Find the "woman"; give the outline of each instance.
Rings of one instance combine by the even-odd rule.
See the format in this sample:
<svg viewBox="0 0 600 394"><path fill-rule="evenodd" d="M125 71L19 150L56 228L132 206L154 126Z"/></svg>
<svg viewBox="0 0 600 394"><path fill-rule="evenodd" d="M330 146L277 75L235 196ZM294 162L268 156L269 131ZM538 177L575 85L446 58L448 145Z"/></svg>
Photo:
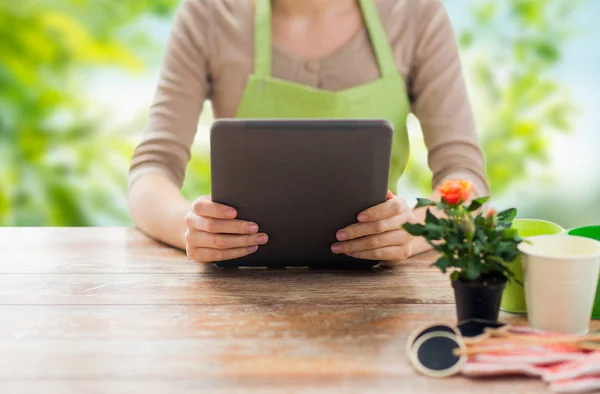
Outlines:
<svg viewBox="0 0 600 394"><path fill-rule="evenodd" d="M133 157L130 173L129 205L135 224L153 238L186 250L191 259L201 262L213 262L247 255L269 240L260 230L260 224L237 220L235 207L227 207L211 202L208 196L198 198L192 205L182 197L180 190L204 100L211 99L216 117L264 118L275 117L374 117L387 119L395 125L394 149L390 184L394 185L404 169L408 156L406 117L411 110L421 122L434 186L449 178L467 179L474 184L476 196L487 193L483 156L478 144L454 36L447 14L438 0L183 0L171 33L147 130ZM411 210L403 199L390 193L386 202L358 214L357 223L339 231L331 252L387 262L400 261L429 248L423 240L410 238L400 227L406 221L424 219L423 210ZM440 198L434 191L432 198Z"/></svg>

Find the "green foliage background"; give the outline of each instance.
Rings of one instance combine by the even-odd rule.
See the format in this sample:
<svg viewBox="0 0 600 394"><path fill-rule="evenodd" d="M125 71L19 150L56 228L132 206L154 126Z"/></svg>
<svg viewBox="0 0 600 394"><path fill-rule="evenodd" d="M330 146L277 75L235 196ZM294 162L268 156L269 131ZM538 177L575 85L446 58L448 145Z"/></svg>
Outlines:
<svg viewBox="0 0 600 394"><path fill-rule="evenodd" d="M154 43L151 32L141 21L171 18L179 0L22 0L17 2L0 1L0 41L4 49L0 52L0 225L44 225L69 226L130 224L125 201L128 164L135 140L139 135L143 121L117 126L107 124L86 100L82 90L83 81L93 77L95 70L108 68L135 74L143 71L162 54L162 48ZM578 1L550 0L473 0L469 9L473 25L457 34L463 53L476 113L483 114L478 121L493 193L499 196L549 162L549 142L553 134L570 132L575 112L559 81L552 79L550 72L560 60L563 47L570 36L573 21L568 17ZM184 194L191 198L209 192L208 152L198 147L187 173ZM426 155L420 137L416 137L407 176L410 181L425 193L430 188L430 175L426 166ZM204 122L210 122L210 114L204 113ZM513 25L507 35L506 23Z"/></svg>
<svg viewBox="0 0 600 394"><path fill-rule="evenodd" d="M72 0L22 1L0 2L0 41L4 49L0 52L0 225L90 225L106 221L127 222L128 218L123 199L127 168L131 147L119 129L105 130L102 119L89 116L78 82L92 69L99 67L116 67L134 71L143 69L142 55L133 49L150 46L144 33L136 31L127 31L126 27L145 13L168 16L177 1L165 0L116 2L108 0L82 1Z"/></svg>
<svg viewBox="0 0 600 394"><path fill-rule="evenodd" d="M466 68L467 75L471 77L470 86L475 89L471 94L481 136L481 142L487 162L487 172L493 193L497 195L507 190L516 182L526 179L530 176L532 166L549 164L549 144L553 133L563 133L571 131L571 120L574 113L569 95L562 88L559 81L553 80L549 73L561 59L561 51L572 33L572 21L569 16L577 5L578 1L544 0L486 0L472 3L472 27L458 33L459 43L463 52L471 56ZM421 144L420 154L413 154L413 163L408 172L410 179L424 190L430 186L426 163L426 152ZM511 29L506 29L505 23L511 23Z"/></svg>

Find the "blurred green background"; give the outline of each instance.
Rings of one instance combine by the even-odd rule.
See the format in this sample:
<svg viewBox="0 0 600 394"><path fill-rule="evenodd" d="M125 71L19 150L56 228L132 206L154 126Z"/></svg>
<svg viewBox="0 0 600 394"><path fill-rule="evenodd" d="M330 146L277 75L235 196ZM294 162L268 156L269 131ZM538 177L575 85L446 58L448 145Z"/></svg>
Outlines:
<svg viewBox="0 0 600 394"><path fill-rule="evenodd" d="M127 171L132 150L143 129L156 84L161 57L178 0L25 0L0 2L0 212L0 226L46 226L131 225L126 206ZM486 160L495 206L517 206L522 216L553 220L566 227L600 221L600 50L600 29L593 17L600 14L600 0L445 0L445 4L454 24ZM190 198L209 193L208 132L212 117L209 102L201 118L193 156L183 191ZM400 181L399 192L409 200L428 192L431 179L417 119L409 119L413 155L406 176Z"/></svg>

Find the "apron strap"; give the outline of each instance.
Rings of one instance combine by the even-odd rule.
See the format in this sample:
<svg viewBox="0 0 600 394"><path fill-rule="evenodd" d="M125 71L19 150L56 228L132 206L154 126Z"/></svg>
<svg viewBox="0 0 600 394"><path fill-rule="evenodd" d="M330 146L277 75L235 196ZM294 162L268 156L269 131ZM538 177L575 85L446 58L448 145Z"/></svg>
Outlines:
<svg viewBox="0 0 600 394"><path fill-rule="evenodd" d="M272 37L271 6L271 0L256 0L255 4L254 27L254 74L264 77L271 77L272 48Z"/></svg>
<svg viewBox="0 0 600 394"><path fill-rule="evenodd" d="M394 75L398 74L392 50L385 30L381 22L378 11L374 3L375 0L359 0L362 11L363 17L374 51L380 70L382 77Z"/></svg>
<svg viewBox="0 0 600 394"><path fill-rule="evenodd" d="M272 48L271 0L256 0L254 23L254 73L259 76L267 77L271 76ZM378 12L374 4L374 0L359 0L364 20L374 51L380 69L381 77L397 74L394 58L386 33L380 20Z"/></svg>

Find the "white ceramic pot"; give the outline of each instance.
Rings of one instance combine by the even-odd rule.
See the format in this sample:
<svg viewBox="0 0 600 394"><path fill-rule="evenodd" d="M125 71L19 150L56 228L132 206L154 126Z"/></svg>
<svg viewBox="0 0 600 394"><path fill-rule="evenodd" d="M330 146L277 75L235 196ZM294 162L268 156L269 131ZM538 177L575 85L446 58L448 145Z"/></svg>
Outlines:
<svg viewBox="0 0 600 394"><path fill-rule="evenodd" d="M525 291L530 326L537 329L566 334L583 334L589 332L589 326L600 269L600 242L587 238L564 235L545 235L528 238L528 243L519 244L523 266Z"/></svg>

